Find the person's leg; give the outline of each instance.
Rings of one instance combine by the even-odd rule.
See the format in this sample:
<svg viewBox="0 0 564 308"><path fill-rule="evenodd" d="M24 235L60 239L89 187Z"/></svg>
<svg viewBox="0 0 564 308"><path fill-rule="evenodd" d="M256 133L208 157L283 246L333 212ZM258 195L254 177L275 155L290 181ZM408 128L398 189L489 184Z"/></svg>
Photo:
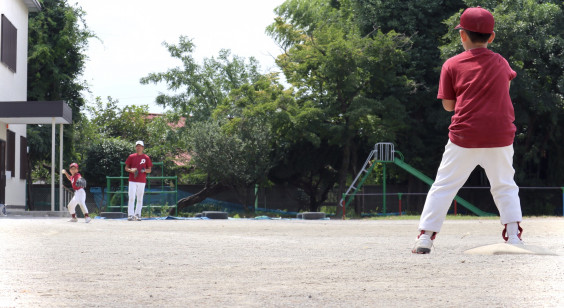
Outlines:
<svg viewBox="0 0 564 308"><path fill-rule="evenodd" d="M69 212L71 216L71 220L68 221L73 222L77 222L75 209L78 203L78 202L76 191L73 197L69 202L67 206Z"/></svg>
<svg viewBox="0 0 564 308"><path fill-rule="evenodd" d="M519 195L518 196L519 189L514 180L514 175L515 171L512 165L514 152L513 145L505 147L486 149L487 153L487 159L481 164L485 171L491 186L491 192L495 203L499 211L501 224L505 225L507 236L505 239L511 238L511 241L515 243L520 242L520 239L515 239L515 237L521 238L518 223L522 221L522 214Z"/></svg>
<svg viewBox="0 0 564 308"><path fill-rule="evenodd" d="M137 191L136 194L137 200L134 214L138 217L141 218L143 203L144 193L145 183L136 183L137 187Z"/></svg>
<svg viewBox="0 0 564 308"><path fill-rule="evenodd" d="M89 216L88 207L87 209L86 202L86 193L84 189L79 189L75 194L76 199L77 197L77 201L81 208L83 212L85 218L85 222L87 222L87 223L91 221L91 219Z"/></svg>
<svg viewBox="0 0 564 308"><path fill-rule="evenodd" d="M456 145L449 141L446 146L441 163L437 172L436 178L427 196L419 224L419 230L422 231L440 232L441 228L449 208L457 192L464 184L473 170L478 164L476 160L480 149L475 149L463 148Z"/></svg>
<svg viewBox="0 0 564 308"><path fill-rule="evenodd" d="M131 217L135 215L134 206L135 199L137 190L136 182L129 182L128 193L128 217Z"/></svg>
<svg viewBox="0 0 564 308"><path fill-rule="evenodd" d="M75 192L75 198L77 198L77 202L78 204L81 208L85 216L88 216L89 213L86 204L86 193L84 189L81 189Z"/></svg>

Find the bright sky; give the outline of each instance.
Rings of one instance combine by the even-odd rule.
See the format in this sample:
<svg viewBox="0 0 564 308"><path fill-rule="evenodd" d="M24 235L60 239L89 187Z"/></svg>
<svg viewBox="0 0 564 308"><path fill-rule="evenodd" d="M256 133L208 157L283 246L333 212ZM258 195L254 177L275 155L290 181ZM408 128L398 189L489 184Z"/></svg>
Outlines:
<svg viewBox="0 0 564 308"><path fill-rule="evenodd" d="M171 57L162 42L177 44L180 36L184 35L192 39L196 46L194 56L199 64L205 58L217 57L220 48L230 49L233 54L247 58L253 56L260 62L263 73L277 70L273 59L282 52L272 39L265 34L266 27L273 22L275 15L273 10L285 0L164 0L160 1L148 0L129 1L117 0L68 0L69 4L82 7L86 14L85 21L90 30L96 34L100 40L92 39L86 53L89 58L86 64L83 76L89 86L91 93L84 93L88 102L93 102L95 97L100 96L105 102L108 95L119 101L119 106L132 105L149 105L150 112L159 113L164 111L162 107L157 106L154 102L159 92L169 93L164 83L157 85L141 85L139 79L153 72L164 72L171 68L181 65L179 61Z"/></svg>

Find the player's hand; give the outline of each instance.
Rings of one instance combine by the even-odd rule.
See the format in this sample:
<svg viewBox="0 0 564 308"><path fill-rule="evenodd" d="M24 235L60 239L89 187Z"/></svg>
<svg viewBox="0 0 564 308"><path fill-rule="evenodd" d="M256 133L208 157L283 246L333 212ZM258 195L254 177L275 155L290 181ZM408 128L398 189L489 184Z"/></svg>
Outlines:
<svg viewBox="0 0 564 308"><path fill-rule="evenodd" d="M62 168L61 173L66 175L67 173L67 172L64 168L63 170Z"/></svg>
<svg viewBox="0 0 564 308"><path fill-rule="evenodd" d="M134 173L137 172L137 168L130 168L129 171L130 173Z"/></svg>

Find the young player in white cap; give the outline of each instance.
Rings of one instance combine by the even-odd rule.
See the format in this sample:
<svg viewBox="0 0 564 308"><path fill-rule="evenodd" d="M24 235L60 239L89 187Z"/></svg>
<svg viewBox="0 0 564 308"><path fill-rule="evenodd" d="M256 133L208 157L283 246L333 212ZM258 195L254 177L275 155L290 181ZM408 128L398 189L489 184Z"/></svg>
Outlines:
<svg viewBox="0 0 564 308"><path fill-rule="evenodd" d="M508 244L522 244L520 223L523 219L518 193L519 189L514 180L513 157L513 144L516 128L513 123L515 119L514 110L509 94L510 82L517 74L503 57L487 48L494 38L494 17L488 10L478 7L465 9L462 15L458 26L460 38L465 51L447 60L442 67L437 98L441 100L445 110L454 111L449 128L449 139L434 182L427 196L419 225L420 233L412 250L413 253L425 254L430 252L436 235L440 230L453 198L477 165L483 167L490 183L492 196L499 211L501 223L506 226L501 234Z"/></svg>
<svg viewBox="0 0 564 308"><path fill-rule="evenodd" d="M125 162L125 171L129 173L128 208L128 220L140 221L142 216L143 199L146 182L146 177L148 173L151 173L152 163L150 157L143 153L144 149L144 145L143 141L137 141L135 147L136 153L130 155Z"/></svg>
<svg viewBox="0 0 564 308"><path fill-rule="evenodd" d="M61 173L64 174L71 183L73 188L75 192L73 197L67 205L69 213L71 214L71 218L68 222L76 222L78 221L75 210L77 205L80 205L84 215L86 224L92 220L89 216L88 210L86 206L86 193L84 189L85 185L80 182L86 183L80 180L81 179L83 180L80 173L77 172L79 168L77 163L71 163L69 167L70 175L64 168Z"/></svg>

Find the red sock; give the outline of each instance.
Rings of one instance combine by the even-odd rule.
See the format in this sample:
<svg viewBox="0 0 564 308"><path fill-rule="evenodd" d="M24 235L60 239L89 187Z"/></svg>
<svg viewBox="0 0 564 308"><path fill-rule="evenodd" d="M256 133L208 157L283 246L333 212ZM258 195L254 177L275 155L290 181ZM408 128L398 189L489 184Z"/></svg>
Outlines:
<svg viewBox="0 0 564 308"><path fill-rule="evenodd" d="M76 214L72 214L72 218L76 218Z"/></svg>

